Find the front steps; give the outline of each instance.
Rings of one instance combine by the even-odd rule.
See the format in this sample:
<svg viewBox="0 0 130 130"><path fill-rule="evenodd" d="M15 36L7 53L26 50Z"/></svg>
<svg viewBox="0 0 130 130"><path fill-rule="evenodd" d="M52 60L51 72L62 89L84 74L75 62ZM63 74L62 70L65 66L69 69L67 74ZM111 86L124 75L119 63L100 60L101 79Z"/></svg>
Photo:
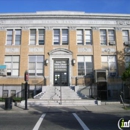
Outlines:
<svg viewBox="0 0 130 130"><path fill-rule="evenodd" d="M28 106L84 106L101 105L101 103L99 100L98 102L95 100L89 98L87 99L82 99L82 97L81 97L73 90L68 86L60 87L59 86L55 87L51 86L52 87L45 87L44 90L46 90L42 92L35 96L34 99L28 99ZM23 106L25 105L25 101L21 101L20 105Z"/></svg>
<svg viewBox="0 0 130 130"><path fill-rule="evenodd" d="M28 106L89 106L100 105L98 104L97 104L96 100L86 100L82 99L76 100L43 100L33 99L29 99L28 102ZM22 101L20 105L23 106L25 105L25 101Z"/></svg>
<svg viewBox="0 0 130 130"><path fill-rule="evenodd" d="M44 92L42 92L34 97L36 99L43 99L47 100L58 99L62 98L63 99L81 99L81 97L68 86L61 87L57 86L56 87L50 86L52 87L46 87L46 91Z"/></svg>

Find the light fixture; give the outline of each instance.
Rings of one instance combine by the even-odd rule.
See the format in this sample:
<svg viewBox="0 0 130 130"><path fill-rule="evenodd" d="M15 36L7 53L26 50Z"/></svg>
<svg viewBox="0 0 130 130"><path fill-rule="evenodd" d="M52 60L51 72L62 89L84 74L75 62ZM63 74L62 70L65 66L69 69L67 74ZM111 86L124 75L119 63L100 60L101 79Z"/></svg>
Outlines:
<svg viewBox="0 0 130 130"><path fill-rule="evenodd" d="M76 63L75 59L72 59L72 64L74 65Z"/></svg>
<svg viewBox="0 0 130 130"><path fill-rule="evenodd" d="M45 60L46 66L49 62L48 59Z"/></svg>

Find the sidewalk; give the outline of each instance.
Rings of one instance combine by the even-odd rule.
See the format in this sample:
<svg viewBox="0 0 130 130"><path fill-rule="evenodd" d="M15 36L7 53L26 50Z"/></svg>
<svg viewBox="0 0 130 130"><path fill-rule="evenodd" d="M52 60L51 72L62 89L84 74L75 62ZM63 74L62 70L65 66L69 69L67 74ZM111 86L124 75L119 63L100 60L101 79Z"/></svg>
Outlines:
<svg viewBox="0 0 130 130"><path fill-rule="evenodd" d="M16 107L13 103L12 109L10 110L6 110L5 111L4 106L5 108L4 103L0 103L0 113L45 113L58 112L56 113L61 112L86 112L99 113L114 112L126 112L130 111L130 110L125 110L123 109L123 105L121 104L112 104L108 105L92 106L64 106L66 107L62 106L36 106L28 107L28 110L24 110L24 108L22 108L22 107L18 105ZM128 107L128 104L127 105Z"/></svg>

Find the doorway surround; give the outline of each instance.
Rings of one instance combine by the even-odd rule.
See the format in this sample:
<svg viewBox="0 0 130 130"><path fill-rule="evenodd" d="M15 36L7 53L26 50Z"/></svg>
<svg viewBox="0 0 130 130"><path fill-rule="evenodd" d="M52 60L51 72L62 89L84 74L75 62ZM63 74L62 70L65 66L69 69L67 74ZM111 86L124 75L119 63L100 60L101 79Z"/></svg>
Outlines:
<svg viewBox="0 0 130 130"><path fill-rule="evenodd" d="M69 66L68 70L68 74L69 78L68 81L68 85L72 84L71 83L71 78L73 73L72 70L72 61L71 63L72 59L72 54L73 54L70 50L63 48L55 48L57 49L53 49L53 50L49 52L50 57L49 60L50 64L49 65L50 70L49 71L50 82L50 86L54 86L54 59L68 59L68 68Z"/></svg>

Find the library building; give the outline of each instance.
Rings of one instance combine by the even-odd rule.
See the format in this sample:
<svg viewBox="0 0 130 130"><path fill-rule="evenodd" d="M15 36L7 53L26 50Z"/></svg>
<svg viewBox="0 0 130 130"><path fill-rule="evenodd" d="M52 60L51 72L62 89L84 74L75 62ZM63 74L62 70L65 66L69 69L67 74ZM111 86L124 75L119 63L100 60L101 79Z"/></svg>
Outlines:
<svg viewBox="0 0 130 130"><path fill-rule="evenodd" d="M4 98L13 96L20 97L24 97L24 89L25 85L24 76L26 70L29 74L28 89L28 97L31 98L44 99L44 94L49 99L45 94L45 92L49 95L55 97L55 92L62 89L62 93L64 99L74 99L81 98L88 99L90 98L104 100L120 100L120 94L122 91L126 91L125 98L130 97L130 93L124 86L121 76L125 69L129 65L130 59L130 14L105 14L70 11L40 11L42 12L28 13L0 13L0 97ZM64 93L66 91L68 94L66 98ZM67 88L71 89L70 92ZM74 92L76 94L70 94Z"/></svg>

